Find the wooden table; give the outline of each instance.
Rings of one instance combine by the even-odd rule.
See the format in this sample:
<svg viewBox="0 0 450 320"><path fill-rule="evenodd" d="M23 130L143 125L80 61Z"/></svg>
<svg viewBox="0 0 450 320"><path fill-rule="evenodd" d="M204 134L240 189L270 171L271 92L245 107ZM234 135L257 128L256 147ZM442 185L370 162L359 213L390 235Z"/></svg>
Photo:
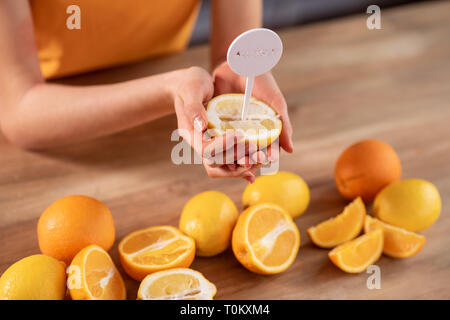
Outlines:
<svg viewBox="0 0 450 320"><path fill-rule="evenodd" d="M294 129L295 154L281 156L281 169L294 172L305 178L311 188L312 198L307 213L295 220L301 232L302 242L296 262L284 273L273 276L261 276L250 273L239 264L230 250L213 258L196 258L192 266L218 286L218 299L402 299L450 298L450 245L448 204L450 200L450 1L429 2L382 10L382 30L367 30L365 14L280 31L285 47L284 57L274 71L287 100ZM170 134L176 126L176 119L172 116L126 132L80 144L38 153L22 151L0 139L0 272L19 259L39 252L36 231L37 219L46 207L56 199L71 194L86 194L102 200L111 208L116 223L117 241L110 253L118 266L117 243L124 235L138 228L164 224L177 225L180 213L186 201L196 193L210 189L226 192L241 209L240 197L246 183L240 180L227 179L215 180L208 178L201 165L174 165L170 159L170 152L175 143L170 141ZM305 232L306 228L339 213L346 203L337 193L333 178L334 163L341 151L351 143L364 138L377 138L392 144L401 158L405 178L418 177L430 180L439 188L443 203L441 217L432 227L422 233L428 238L424 249L416 256L402 261L383 257L377 263L381 269L381 290L370 290L365 286L369 274L350 275L344 273L332 265L327 256L327 251L314 247ZM64 82L81 85L112 82L139 77L175 68L197 65L207 67L207 47L195 47L182 54L70 79ZM129 299L135 299L138 283L125 276Z"/></svg>

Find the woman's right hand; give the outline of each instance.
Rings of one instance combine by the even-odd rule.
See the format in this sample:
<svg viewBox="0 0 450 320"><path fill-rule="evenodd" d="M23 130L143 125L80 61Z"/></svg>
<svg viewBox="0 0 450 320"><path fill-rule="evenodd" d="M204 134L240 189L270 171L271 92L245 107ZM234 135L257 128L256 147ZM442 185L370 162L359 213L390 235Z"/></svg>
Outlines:
<svg viewBox="0 0 450 320"><path fill-rule="evenodd" d="M233 156L234 163L224 163L216 160L220 158L222 160L227 158L227 150L234 149L241 137L241 133L237 132L232 132L220 137L206 138L207 134L205 133L208 122L205 106L209 100L213 97L214 91L213 79L207 71L199 67L191 67L191 68L175 71L172 90L172 94L174 101L175 111L177 116L179 133L203 159L203 164L209 176L214 178L219 177L241 177L251 182L254 180L254 170L258 163L265 163L265 153L256 151L256 146L246 146L246 148L235 148L238 150L245 150ZM253 165L249 165L248 157L252 160ZM248 163L240 166L236 163Z"/></svg>

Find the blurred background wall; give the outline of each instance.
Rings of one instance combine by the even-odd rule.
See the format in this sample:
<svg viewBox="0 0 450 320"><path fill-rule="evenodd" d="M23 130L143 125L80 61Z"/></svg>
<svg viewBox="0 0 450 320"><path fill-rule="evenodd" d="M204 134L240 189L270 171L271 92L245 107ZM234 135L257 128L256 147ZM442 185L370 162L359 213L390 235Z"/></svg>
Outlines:
<svg viewBox="0 0 450 320"><path fill-rule="evenodd" d="M412 2L416 2L419 0L264 0L264 17L263 21L264 27L276 29L318 21L347 15L357 13L365 13L368 6L374 4L383 8ZM202 0L202 3L197 22L190 43L191 45L200 44L208 41L209 36L210 8L210 0Z"/></svg>

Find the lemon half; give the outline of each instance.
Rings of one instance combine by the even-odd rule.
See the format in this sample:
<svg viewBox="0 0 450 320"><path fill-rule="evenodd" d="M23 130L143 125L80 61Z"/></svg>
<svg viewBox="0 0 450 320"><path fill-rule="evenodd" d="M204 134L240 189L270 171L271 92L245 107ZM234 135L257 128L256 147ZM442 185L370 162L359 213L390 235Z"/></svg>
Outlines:
<svg viewBox="0 0 450 320"><path fill-rule="evenodd" d="M244 134L244 141L256 143L260 149L264 148L269 145L279 137L282 128L282 124L277 113L267 104L252 97L249 102L247 117L244 121L241 118L242 109L244 98L244 94L224 94L214 98L208 103L207 110L207 114L209 122L208 126L212 135L217 136L225 134L228 131L239 131Z"/></svg>

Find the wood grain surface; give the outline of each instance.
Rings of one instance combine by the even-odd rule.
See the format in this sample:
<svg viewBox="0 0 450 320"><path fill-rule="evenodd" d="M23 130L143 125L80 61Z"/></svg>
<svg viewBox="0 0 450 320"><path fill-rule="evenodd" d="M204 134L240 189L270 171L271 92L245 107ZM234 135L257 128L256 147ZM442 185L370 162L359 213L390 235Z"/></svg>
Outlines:
<svg viewBox="0 0 450 320"><path fill-rule="evenodd" d="M382 30L367 30L365 14L280 31L286 50L274 73L286 97L294 129L294 155L282 154L280 168L303 176L311 188L312 202L306 213L295 220L301 232L301 247L295 263L284 273L273 276L262 276L250 273L239 264L230 250L213 258L195 258L192 268L200 271L218 287L217 299L450 299L450 219L448 208L450 197L450 1L427 1L422 3L382 10ZM130 231L147 226L166 224L177 225L180 213L187 200L198 192L212 189L226 192L241 209L240 198L246 184L243 180L208 178L201 165L174 165L169 157L175 142L170 142L170 134L176 127L176 118L171 116L113 136L43 152L31 152L20 150L0 138L0 273L20 258L39 252L36 231L37 219L46 207L58 198L72 194L90 195L105 202L112 209L117 233L116 243L110 252L121 271L117 250L117 242ZM429 180L440 189L443 205L441 216L433 226L422 233L428 238L424 250L410 259L398 260L383 256L377 263L381 269L381 290L368 290L365 283L370 274L347 275L332 265L327 256L327 250L316 248L306 236L306 228L339 213L346 203L338 194L333 179L334 164L341 151L353 142L366 138L378 138L393 145L402 160L404 178L416 177ZM171 69L196 65L207 67L208 47L195 47L181 54L69 79L62 82L80 85L113 82L140 77ZM135 299L139 283L124 275L129 299Z"/></svg>

